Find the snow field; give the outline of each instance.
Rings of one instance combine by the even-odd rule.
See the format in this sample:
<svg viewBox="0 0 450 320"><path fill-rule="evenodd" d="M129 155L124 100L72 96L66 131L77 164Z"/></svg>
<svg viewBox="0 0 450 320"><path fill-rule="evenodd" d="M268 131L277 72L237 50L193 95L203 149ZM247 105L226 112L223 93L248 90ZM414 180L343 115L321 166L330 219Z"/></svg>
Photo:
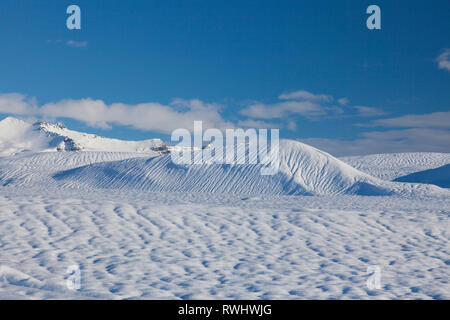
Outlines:
<svg viewBox="0 0 450 320"><path fill-rule="evenodd" d="M136 201L127 193L79 195L64 192L58 195L37 194L33 197L9 194L0 197L0 244L3 278L0 284L0 298L48 298L181 299L393 299L450 299L449 199L441 199L432 204L417 200L388 197L273 197L257 198L226 196L188 195L144 193L136 194ZM81 289L73 292L65 287L67 266L79 265L81 270ZM367 268L371 264L382 268L382 289L370 291L367 287Z"/></svg>

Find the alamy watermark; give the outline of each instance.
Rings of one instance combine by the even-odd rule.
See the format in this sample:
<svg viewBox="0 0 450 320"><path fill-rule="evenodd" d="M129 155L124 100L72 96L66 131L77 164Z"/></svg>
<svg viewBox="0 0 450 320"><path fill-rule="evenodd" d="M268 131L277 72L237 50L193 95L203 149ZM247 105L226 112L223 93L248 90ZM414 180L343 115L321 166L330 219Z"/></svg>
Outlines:
<svg viewBox="0 0 450 320"><path fill-rule="evenodd" d="M75 30L73 29L80 30L81 28L81 10L79 6L77 5L71 5L67 7L66 13L71 15L67 18L66 23L66 25L69 30Z"/></svg>
<svg viewBox="0 0 450 320"><path fill-rule="evenodd" d="M81 273L80 269L78 265L72 265L67 268L67 269L66 273L70 275L66 278L66 285L68 289L73 290L79 290L81 287Z"/></svg>
<svg viewBox="0 0 450 320"><path fill-rule="evenodd" d="M72 4L67 7L66 12L69 16L66 21L66 25L69 30L81 30L81 10L79 6ZM377 5L371 5L366 8L366 13L371 15L366 19L366 25L369 30L381 30L381 8Z"/></svg>
<svg viewBox="0 0 450 320"><path fill-rule="evenodd" d="M366 25L369 30L380 30L381 28L381 10L379 6L375 5L371 5L367 8L366 12L367 14L371 14L366 21Z"/></svg>
<svg viewBox="0 0 450 320"><path fill-rule="evenodd" d="M367 267L367 275L369 276L366 282L367 288L370 290L381 289L381 267L377 265L372 265Z"/></svg>
<svg viewBox="0 0 450 320"><path fill-rule="evenodd" d="M209 128L203 132L203 125L202 121L194 121L194 126L193 135L188 129L180 128L173 131L171 137L171 142L179 142L172 148L171 153L172 162L179 165L200 165L223 164L261 164L260 175L275 175L279 169L279 129L225 129L225 137L221 130L213 128Z"/></svg>

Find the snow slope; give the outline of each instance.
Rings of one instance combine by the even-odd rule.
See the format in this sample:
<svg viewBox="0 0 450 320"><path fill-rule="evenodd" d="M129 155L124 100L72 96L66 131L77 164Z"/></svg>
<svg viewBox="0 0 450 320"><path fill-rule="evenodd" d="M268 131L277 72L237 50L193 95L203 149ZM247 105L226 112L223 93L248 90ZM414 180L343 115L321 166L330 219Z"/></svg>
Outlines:
<svg viewBox="0 0 450 320"><path fill-rule="evenodd" d="M14 188L40 188L43 186L48 189L54 189L59 187L52 177L58 171L71 169L86 165L97 163L104 163L131 158L146 157L152 157L158 155L154 152L145 153L129 152L91 152L85 151L83 152L24 152L8 157L0 157L0 186Z"/></svg>
<svg viewBox="0 0 450 320"><path fill-rule="evenodd" d="M280 172L273 176L262 176L260 172L262 165L258 164L253 165L223 164L199 165L177 165L173 163L170 155L145 159L130 159L122 161L96 164L61 172L54 176L56 180L64 182L64 186L72 187L78 185L86 187L121 189L134 189L152 191L177 192L198 192L248 194L295 194L308 195L317 194L364 193L368 191L378 194L385 194L389 192L375 184L375 180L325 153L296 141L283 140L280 144Z"/></svg>
<svg viewBox="0 0 450 320"><path fill-rule="evenodd" d="M363 156L342 157L340 159L355 168L370 175L381 179L390 181L402 176L412 173L429 169L433 169L450 163L450 153L415 152L417 153L404 153L378 154Z"/></svg>
<svg viewBox="0 0 450 320"><path fill-rule="evenodd" d="M47 151L96 151L119 152L151 152L155 150L166 151L166 147L160 139L155 139L140 141L125 141L101 137L91 134L82 133L67 129L62 124L55 125L40 121L33 124L15 118L9 117L0 122L0 156L6 156L25 151L32 151L36 152Z"/></svg>
<svg viewBox="0 0 450 320"><path fill-rule="evenodd" d="M259 164L252 165L226 164L196 165L178 165L173 163L170 155L149 158L129 159L104 163L99 163L59 172L52 176L65 187L113 189L129 189L149 191L172 192L203 192L212 193L292 195L325 195L348 194L377 196L382 195L424 195L429 194L449 196L449 192L434 186L415 185L383 181L372 177L355 169L326 153L296 141L286 140L280 140L280 171L274 176L261 176L260 171L263 166Z"/></svg>
<svg viewBox="0 0 450 320"><path fill-rule="evenodd" d="M394 181L401 182L423 183L427 184L431 184L439 186L443 188L450 188L450 163L441 167L422 171L409 174L395 179Z"/></svg>

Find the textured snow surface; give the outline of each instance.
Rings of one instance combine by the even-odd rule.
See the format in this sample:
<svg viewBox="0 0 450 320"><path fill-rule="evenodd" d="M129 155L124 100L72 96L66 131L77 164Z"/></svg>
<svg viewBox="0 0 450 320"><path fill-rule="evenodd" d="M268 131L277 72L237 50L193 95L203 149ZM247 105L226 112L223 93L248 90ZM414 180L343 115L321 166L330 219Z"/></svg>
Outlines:
<svg viewBox="0 0 450 320"><path fill-rule="evenodd" d="M385 180L393 180L396 178L416 172L436 168L450 163L450 153L415 152L417 153L405 153L379 154L364 156L342 157L340 159L355 168L372 176Z"/></svg>
<svg viewBox="0 0 450 320"><path fill-rule="evenodd" d="M219 193L248 194L293 194L297 195L352 194L377 196L384 195L437 195L450 196L450 191L431 185L408 184L387 182L370 176L355 169L328 154L309 146L296 141L286 140L280 140L280 172L273 176L261 176L262 165L237 165L233 164L191 165L179 165L172 163L170 155L152 157L148 159L143 158L104 163L99 163L68 170L60 171L53 176L62 187L81 188L128 189L169 192L196 192Z"/></svg>
<svg viewBox="0 0 450 320"><path fill-rule="evenodd" d="M159 191L182 192L234 193L243 194L329 194L366 192L367 190L361 191L361 185L371 188L374 193L388 193L383 187L378 185L378 181L367 175L358 171L330 155L296 141L282 140L280 144L280 172L273 176L261 176L262 165L213 164L209 165L178 165L173 163L170 155L154 157L147 159L140 158L106 163L100 163L58 173L53 177L67 187L75 187L79 186L101 188L150 190Z"/></svg>
<svg viewBox="0 0 450 320"><path fill-rule="evenodd" d="M40 188L44 185L48 188L56 188L59 186L52 177L57 171L71 169L86 165L102 162L103 163L131 158L146 157L151 157L155 156L155 152L147 153L107 152L41 152L37 153L25 152L8 157L0 157L0 186L15 188L32 187Z"/></svg>
<svg viewBox="0 0 450 320"><path fill-rule="evenodd" d="M8 157L0 157L0 186L11 188L41 188L44 184L47 189L69 188L74 189L112 189L144 191L225 193L235 194L310 195L352 194L378 196L383 195L424 196L450 196L450 190L431 185L389 182L374 178L353 168L339 160L314 148L295 141L284 140L280 142L280 172L273 176L261 176L262 165L217 165L177 165L172 162L170 155L158 155L154 152L146 153L102 152L27 152Z"/></svg>
<svg viewBox="0 0 450 320"><path fill-rule="evenodd" d="M0 299L56 299L60 298L115 299L307 299L450 299L450 191L434 185L386 181L415 172L440 167L445 169L449 159L447 154L396 154L346 158L356 169L324 152L298 142L285 140L280 142L280 172L274 176L260 176L261 165L175 165L169 156L151 149L162 145L155 140L131 143L74 132L63 127L41 123L31 125L16 119L8 118L0 122ZM78 265L81 271L81 289L76 291L66 288L67 267ZM369 290L366 285L370 265L381 267L381 288ZM443 171L433 176L444 176Z"/></svg>
<svg viewBox="0 0 450 320"><path fill-rule="evenodd" d="M209 299L303 299L307 298L328 299L450 299L450 263L449 226L450 202L449 198L418 200L393 197L331 196L272 196L250 197L180 193L87 192L29 193L23 191L21 196L7 190L0 195L0 298L54 298ZM77 292L66 289L67 267L78 264L81 269L81 288ZM374 264L381 268L381 289L368 290L366 268Z"/></svg>

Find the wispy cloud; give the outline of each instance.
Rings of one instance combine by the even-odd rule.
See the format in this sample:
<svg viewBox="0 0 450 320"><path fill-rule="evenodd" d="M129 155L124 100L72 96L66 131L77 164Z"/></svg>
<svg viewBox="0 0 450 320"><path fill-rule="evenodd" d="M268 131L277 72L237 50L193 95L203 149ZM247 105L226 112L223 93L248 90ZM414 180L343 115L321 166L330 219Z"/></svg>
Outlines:
<svg viewBox="0 0 450 320"><path fill-rule="evenodd" d="M349 99L345 97L343 98L338 99L338 103L343 106L344 106L348 105L350 101L349 100Z"/></svg>
<svg viewBox="0 0 450 320"><path fill-rule="evenodd" d="M239 120L237 124L238 127L245 128L265 129L275 128L279 128L283 126L281 124L269 123L270 122L255 120L249 119L247 120Z"/></svg>
<svg viewBox="0 0 450 320"><path fill-rule="evenodd" d="M358 139L352 140L313 138L303 139L304 142L337 156L352 155L359 155L379 153L402 152L450 152L450 112L437 112L433 113L420 115L408 115L397 117L374 120L369 126L386 128L390 130L363 132Z"/></svg>
<svg viewBox="0 0 450 320"><path fill-rule="evenodd" d="M380 131L366 132L362 134L360 138L353 140L314 138L301 139L301 141L328 152L335 156L340 156L363 155L381 153L416 152L450 152L450 130L423 128L411 128L413 129Z"/></svg>
<svg viewBox="0 0 450 320"><path fill-rule="evenodd" d="M340 107L332 106L328 105L329 102L333 101L333 97L331 95L321 94L316 94L303 90L300 90L282 94L277 98L282 101L273 104L253 103L240 111L241 115L257 119L280 119L292 115L300 115L310 119L314 117L323 116L331 112L342 113Z"/></svg>
<svg viewBox="0 0 450 320"><path fill-rule="evenodd" d="M299 90L293 92L281 94L278 98L281 100L303 100L310 101L325 102L329 102L333 100L333 97L329 95L323 94L314 94L310 92L303 90Z"/></svg>
<svg viewBox="0 0 450 320"><path fill-rule="evenodd" d="M436 113L424 114L419 115L417 114L411 114L393 118L389 118L374 120L371 122L370 126L397 127L400 128L445 128L450 129L450 112L434 112Z"/></svg>
<svg viewBox="0 0 450 320"><path fill-rule="evenodd" d="M282 118L290 114L297 114L302 115L307 117L323 115L325 111L320 104L308 101L287 101L273 104L267 104L259 103L251 105L240 112L242 115L247 116L252 118L263 119L277 119Z"/></svg>
<svg viewBox="0 0 450 320"><path fill-rule="evenodd" d="M436 60L438 64L439 69L443 69L449 71L450 71L450 48L446 48L448 49L444 49L444 51L438 56Z"/></svg>
<svg viewBox="0 0 450 320"><path fill-rule="evenodd" d="M362 117L374 117L383 116L387 114L386 112L378 108L369 107L365 106L354 106L353 108L357 110L357 114Z"/></svg>
<svg viewBox="0 0 450 320"><path fill-rule="evenodd" d="M82 41L68 40L66 43L67 46L72 47L79 48L83 48L88 46L88 42L86 41Z"/></svg>
<svg viewBox="0 0 450 320"><path fill-rule="evenodd" d="M278 99L282 101L270 104L261 103L259 102L250 104L245 108L240 111L241 115L257 119L281 119L291 115L297 115L302 116L310 120L316 121L321 117L333 117L347 115L366 117L374 117L387 114L380 109L366 106L348 106L349 102L349 98L341 98L337 100L331 95L325 94L316 94L303 90L299 90L293 92L281 94Z"/></svg>

